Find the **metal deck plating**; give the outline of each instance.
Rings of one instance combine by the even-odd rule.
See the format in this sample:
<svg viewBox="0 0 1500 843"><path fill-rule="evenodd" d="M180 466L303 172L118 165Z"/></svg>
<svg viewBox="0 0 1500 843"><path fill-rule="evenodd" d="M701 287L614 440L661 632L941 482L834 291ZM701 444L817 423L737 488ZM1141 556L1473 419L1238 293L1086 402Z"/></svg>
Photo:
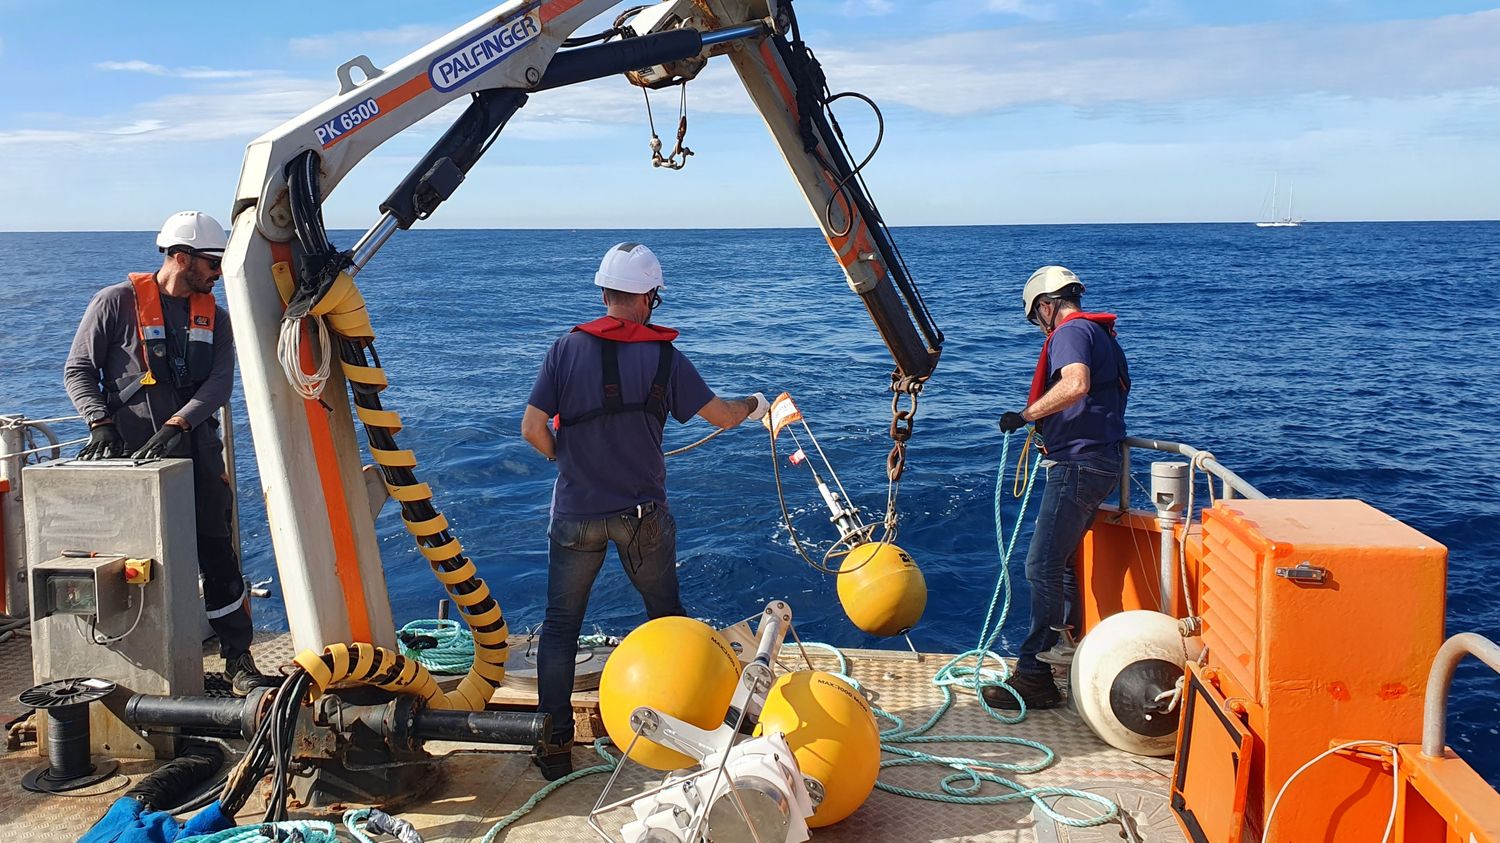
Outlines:
<svg viewBox="0 0 1500 843"><path fill-rule="evenodd" d="M1010 726L990 718L972 695L961 695L931 733L943 735L1007 735L1042 742L1057 752L1056 763L1038 773L1006 776L1025 786L1051 785L1087 789L1117 799L1132 815L1141 840L1178 842L1183 839L1166 806L1171 761L1133 757L1102 744L1076 715L1065 709L1034 712L1021 724ZM843 822L813 832L813 841L1078 841L1123 839L1118 823L1084 830L1055 826L1049 819L1038 819L1028 799L997 805L962 805L906 798L877 789L857 812ZM441 781L422 801L394 810L418 828L428 843L477 840L546 784L524 751L482 751L460 744L431 744L433 754L451 753L441 765ZM23 792L20 777L44 761L33 746L0 756L0 829L7 839L24 839L29 843L76 841L131 784L155 767L151 762L125 761L114 779L62 797ZM947 657L927 653L920 662L908 652L847 650L852 674L866 686L877 705L913 725L923 723L942 703L942 692L928 680ZM516 843L597 840L585 821L608 776L585 777L560 789L495 838ZM22 712L14 697L31 682L29 641L16 637L0 645L0 712L9 719ZM985 759L1026 763L1037 759L1036 750L1012 744L931 744L925 750ZM947 769L924 765L886 768L880 781L911 789L935 791ZM256 660L267 668L291 656L290 636L283 635L256 644ZM620 778L626 786L640 791L653 782L645 768L631 767ZM1053 804L1060 810L1085 817L1094 807L1063 797ZM600 763L592 749L582 745L574 751L575 769ZM816 668L835 671L837 663L831 655L808 651ZM240 817L242 823L255 823L261 808L254 799ZM217 657L204 657L207 671L220 668ZM615 827L629 819L629 811L621 811ZM800 657L789 647L782 660ZM984 793L1000 793L1002 789L988 784Z"/></svg>

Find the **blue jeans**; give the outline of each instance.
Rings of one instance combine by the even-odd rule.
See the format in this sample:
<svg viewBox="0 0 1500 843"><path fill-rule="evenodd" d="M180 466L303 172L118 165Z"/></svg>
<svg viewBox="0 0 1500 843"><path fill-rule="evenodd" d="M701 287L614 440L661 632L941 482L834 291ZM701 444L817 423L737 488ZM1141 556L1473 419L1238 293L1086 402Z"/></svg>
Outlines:
<svg viewBox="0 0 1500 843"><path fill-rule="evenodd" d="M575 676L577 641L583 624L591 589L601 568L609 541L613 541L624 569L644 601L648 618L686 614L680 600L675 556L676 534L675 521L666 506L650 503L604 520L574 520L553 518L549 526L548 602L537 653L539 711L552 717L552 741L557 742L573 737L574 723L571 700Z"/></svg>
<svg viewBox="0 0 1500 843"><path fill-rule="evenodd" d="M1045 487L1026 562L1026 576L1031 592L1030 630L1021 646L1017 663L1017 672L1050 673L1050 667L1037 659L1036 655L1056 645L1059 635L1052 627L1067 624L1076 630L1081 626L1082 606L1074 562L1076 551L1100 505L1117 486L1121 461L1119 451L1113 449L1074 461L1045 461Z"/></svg>

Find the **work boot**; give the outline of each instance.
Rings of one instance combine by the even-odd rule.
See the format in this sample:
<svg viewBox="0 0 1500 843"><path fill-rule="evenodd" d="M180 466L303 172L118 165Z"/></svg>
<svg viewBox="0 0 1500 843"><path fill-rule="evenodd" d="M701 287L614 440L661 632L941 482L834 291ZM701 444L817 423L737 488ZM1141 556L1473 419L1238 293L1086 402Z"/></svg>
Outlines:
<svg viewBox="0 0 1500 843"><path fill-rule="evenodd" d="M226 659L224 672L234 695L244 697L257 688L275 686L281 684L281 677L271 676L263 674L257 669L250 652L246 652L233 659Z"/></svg>
<svg viewBox="0 0 1500 843"><path fill-rule="evenodd" d="M1026 672L1013 675L1006 684L1018 694L1025 703L1027 709L1044 709L1056 707L1062 702L1061 694L1050 673L1034 673ZM984 686L981 691L985 701L993 708L1010 711L1020 710L1020 706L1013 695L1000 686Z"/></svg>
<svg viewBox="0 0 1500 843"><path fill-rule="evenodd" d="M574 746L574 739L570 737L560 742L549 741L537 747L533 754L533 762L541 771L546 780L554 781L573 772L573 768L571 752Z"/></svg>

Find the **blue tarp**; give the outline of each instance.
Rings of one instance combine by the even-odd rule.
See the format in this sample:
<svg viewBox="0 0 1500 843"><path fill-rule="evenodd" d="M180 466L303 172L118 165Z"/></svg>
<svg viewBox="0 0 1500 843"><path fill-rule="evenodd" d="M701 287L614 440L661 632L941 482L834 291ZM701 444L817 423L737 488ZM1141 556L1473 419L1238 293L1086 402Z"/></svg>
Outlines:
<svg viewBox="0 0 1500 843"><path fill-rule="evenodd" d="M182 824L169 814L159 811L146 811L137 799L127 796L116 800L105 814L77 843L170 843L187 837L214 833L234 826L233 819L225 815L218 801L213 803Z"/></svg>

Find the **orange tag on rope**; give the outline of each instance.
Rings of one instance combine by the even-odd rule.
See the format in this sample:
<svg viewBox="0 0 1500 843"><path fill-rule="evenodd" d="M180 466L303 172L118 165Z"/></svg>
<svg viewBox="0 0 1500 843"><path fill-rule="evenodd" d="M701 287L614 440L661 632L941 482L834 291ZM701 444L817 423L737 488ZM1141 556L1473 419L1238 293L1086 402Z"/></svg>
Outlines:
<svg viewBox="0 0 1500 843"><path fill-rule="evenodd" d="M787 392L783 392L773 400L767 414L770 428L773 439L788 425L803 419L802 415Z"/></svg>

